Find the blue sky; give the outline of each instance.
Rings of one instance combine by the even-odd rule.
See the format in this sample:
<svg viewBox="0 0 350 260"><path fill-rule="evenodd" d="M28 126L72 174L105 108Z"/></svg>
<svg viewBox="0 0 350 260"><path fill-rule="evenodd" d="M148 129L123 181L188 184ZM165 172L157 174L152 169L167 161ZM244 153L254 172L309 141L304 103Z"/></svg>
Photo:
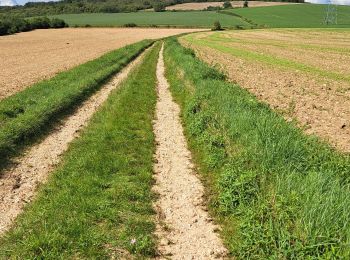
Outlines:
<svg viewBox="0 0 350 260"><path fill-rule="evenodd" d="M350 0L331 0L334 2L340 4L345 4L350 5ZM326 0L306 0L307 2L314 3L325 3L328 1ZM17 3L20 4L26 4L24 3L29 2L29 0L21 0L17 0ZM32 2L41 2L45 1L46 2L51 1L49 0L30 0ZM214 1L216 0L212 0Z"/></svg>

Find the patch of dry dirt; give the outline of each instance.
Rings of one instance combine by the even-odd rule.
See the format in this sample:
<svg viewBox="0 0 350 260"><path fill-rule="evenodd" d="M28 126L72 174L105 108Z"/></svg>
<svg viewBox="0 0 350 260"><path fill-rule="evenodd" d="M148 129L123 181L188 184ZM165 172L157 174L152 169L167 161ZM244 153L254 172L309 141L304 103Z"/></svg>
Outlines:
<svg viewBox="0 0 350 260"><path fill-rule="evenodd" d="M186 32L197 31L196 29L157 29L135 28L68 28L62 29L38 30L0 37L0 100L26 88L26 87L43 79L47 79L53 76L59 72L67 70L73 67L98 57L107 52L144 39L154 39L179 34Z"/></svg>
<svg viewBox="0 0 350 260"><path fill-rule="evenodd" d="M200 3L186 3L169 6L165 9L170 10L201 10L205 9L210 6L217 7L222 7L224 2L202 2ZM295 4L297 3L279 2L274 2L254 1L250 1L249 3L249 7L258 7L271 6L286 5ZM243 5L244 1L231 1L232 6L235 7L243 7Z"/></svg>
<svg viewBox="0 0 350 260"><path fill-rule="evenodd" d="M194 167L191 162L191 155L187 146L179 116L180 110L178 106L172 99L168 83L164 75L163 47L160 53L157 69L158 89L158 100L156 108L156 119L154 125L154 129L157 145L155 171L156 184L153 190L160 195L155 207L158 213L158 217L157 234L161 240L158 248L161 258L182 259L208 259L223 258L226 254L226 250L218 236L215 232L217 228L212 222L208 214L203 208L203 187L199 179L194 172Z"/></svg>
<svg viewBox="0 0 350 260"><path fill-rule="evenodd" d="M0 235L9 229L16 217L21 213L24 206L34 198L38 185L46 181L50 173L59 162L61 156L68 148L69 143L75 139L79 135L79 131L86 126L89 120L100 106L108 97L112 90L116 89L135 66L140 63L144 55L144 53L127 66L108 83L90 98L86 101L70 116L61 123L61 125L43 140L26 151L23 157L17 159L16 165L1 174L0 183Z"/></svg>
<svg viewBox="0 0 350 260"><path fill-rule="evenodd" d="M232 81L247 89L259 99L267 103L274 109L282 112L287 120L296 119L307 134L316 134L340 150L346 152L350 152L350 91L350 84L341 80L335 80L309 74L300 70L286 69L267 65L261 62L253 61L214 50L210 48L190 44L182 39L181 42L185 45L195 49L197 55L207 63L220 66L226 72Z"/></svg>

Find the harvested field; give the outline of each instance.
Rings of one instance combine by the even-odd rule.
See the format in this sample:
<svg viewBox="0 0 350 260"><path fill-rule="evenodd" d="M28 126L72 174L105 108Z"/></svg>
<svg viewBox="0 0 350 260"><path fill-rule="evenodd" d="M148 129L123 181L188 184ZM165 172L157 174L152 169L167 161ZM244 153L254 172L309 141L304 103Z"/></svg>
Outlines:
<svg viewBox="0 0 350 260"><path fill-rule="evenodd" d="M210 6L217 7L221 7L223 4L223 2L204 2L200 3L189 3L179 4L171 6L169 6L165 9L170 10L201 10L205 9ZM278 2L274 2L254 1L250 1L249 3L249 7L260 7L273 6L286 5L295 4L297 3ZM243 7L243 5L244 1L231 1L231 3L234 8L237 7Z"/></svg>
<svg viewBox="0 0 350 260"><path fill-rule="evenodd" d="M289 120L295 119L308 134L316 134L344 152L350 152L350 85L349 68L350 62L349 49L350 32L342 30L292 30L259 31L199 34L182 38L183 43L194 48L202 59L211 64L220 64L221 68L227 72L231 80L239 84L254 94L260 99L270 104L274 109L280 111Z"/></svg>
<svg viewBox="0 0 350 260"><path fill-rule="evenodd" d="M6 36L0 37L0 100L22 90L35 82L52 77L59 72L67 70L75 66L98 57L107 52L144 39L154 39L187 32L196 31L196 29L141 29L137 28L133 29L121 28L90 28L86 29L66 28L68 29L48 30L38 30L30 32L21 33L17 35Z"/></svg>

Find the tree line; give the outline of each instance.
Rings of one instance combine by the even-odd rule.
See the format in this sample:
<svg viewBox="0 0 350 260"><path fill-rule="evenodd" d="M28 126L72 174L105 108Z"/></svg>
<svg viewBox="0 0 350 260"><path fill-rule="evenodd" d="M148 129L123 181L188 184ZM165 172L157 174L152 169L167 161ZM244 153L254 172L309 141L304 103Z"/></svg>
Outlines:
<svg viewBox="0 0 350 260"><path fill-rule="evenodd" d="M6 18L1 18L0 21L0 36L3 35L8 35L20 32L24 32L29 31L36 29L61 28L68 27L68 25L61 19L56 18L50 19L46 17L40 17L29 19L20 18L16 17L8 17Z"/></svg>
<svg viewBox="0 0 350 260"><path fill-rule="evenodd" d="M121 0L63 0L56 2L29 2L23 6L7 7L0 7L0 17L9 15L17 17L30 17L50 15L76 13L108 13L131 12L135 12L141 10L153 8L156 11L163 11L166 6L189 2L209 2L214 0L127 0L129 1ZM294 2L304 2L304 0L279 0L277 1ZM225 0L215 0L223 2ZM278 0L269 0L273 2Z"/></svg>

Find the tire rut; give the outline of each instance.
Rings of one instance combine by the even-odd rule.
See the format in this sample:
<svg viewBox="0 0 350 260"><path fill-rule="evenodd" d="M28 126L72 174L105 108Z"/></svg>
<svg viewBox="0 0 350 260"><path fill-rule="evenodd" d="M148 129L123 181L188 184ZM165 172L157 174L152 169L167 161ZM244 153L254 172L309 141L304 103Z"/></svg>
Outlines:
<svg viewBox="0 0 350 260"><path fill-rule="evenodd" d="M187 147L187 145L180 119L180 108L172 99L169 89L169 85L164 75L164 65L163 52L164 46L162 46L159 57L157 68L158 90L158 101L156 107L156 119L154 123L154 130L157 146L155 157L156 161L154 166L156 183L154 187L154 192L159 194L159 198L154 206L158 214L158 221L156 234L160 240L158 247L159 259L223 259L227 253L216 231L218 227L214 225L205 208L203 200L204 189L199 179L195 173L193 164L191 162L191 154Z"/></svg>
<svg viewBox="0 0 350 260"><path fill-rule="evenodd" d="M79 132L86 126L93 115L96 111L107 99L110 93L119 86L122 81L126 79L132 69L140 63L144 57L145 51L121 71L114 76L108 83L86 101L71 115L67 118L51 133L41 141L30 148L19 158L15 159L15 165L3 172L0 178L0 236L8 230L18 215L22 212L25 205L32 200L36 193L37 187L42 183L46 182L49 175L60 161L61 155L68 149L69 143L79 136Z"/></svg>

